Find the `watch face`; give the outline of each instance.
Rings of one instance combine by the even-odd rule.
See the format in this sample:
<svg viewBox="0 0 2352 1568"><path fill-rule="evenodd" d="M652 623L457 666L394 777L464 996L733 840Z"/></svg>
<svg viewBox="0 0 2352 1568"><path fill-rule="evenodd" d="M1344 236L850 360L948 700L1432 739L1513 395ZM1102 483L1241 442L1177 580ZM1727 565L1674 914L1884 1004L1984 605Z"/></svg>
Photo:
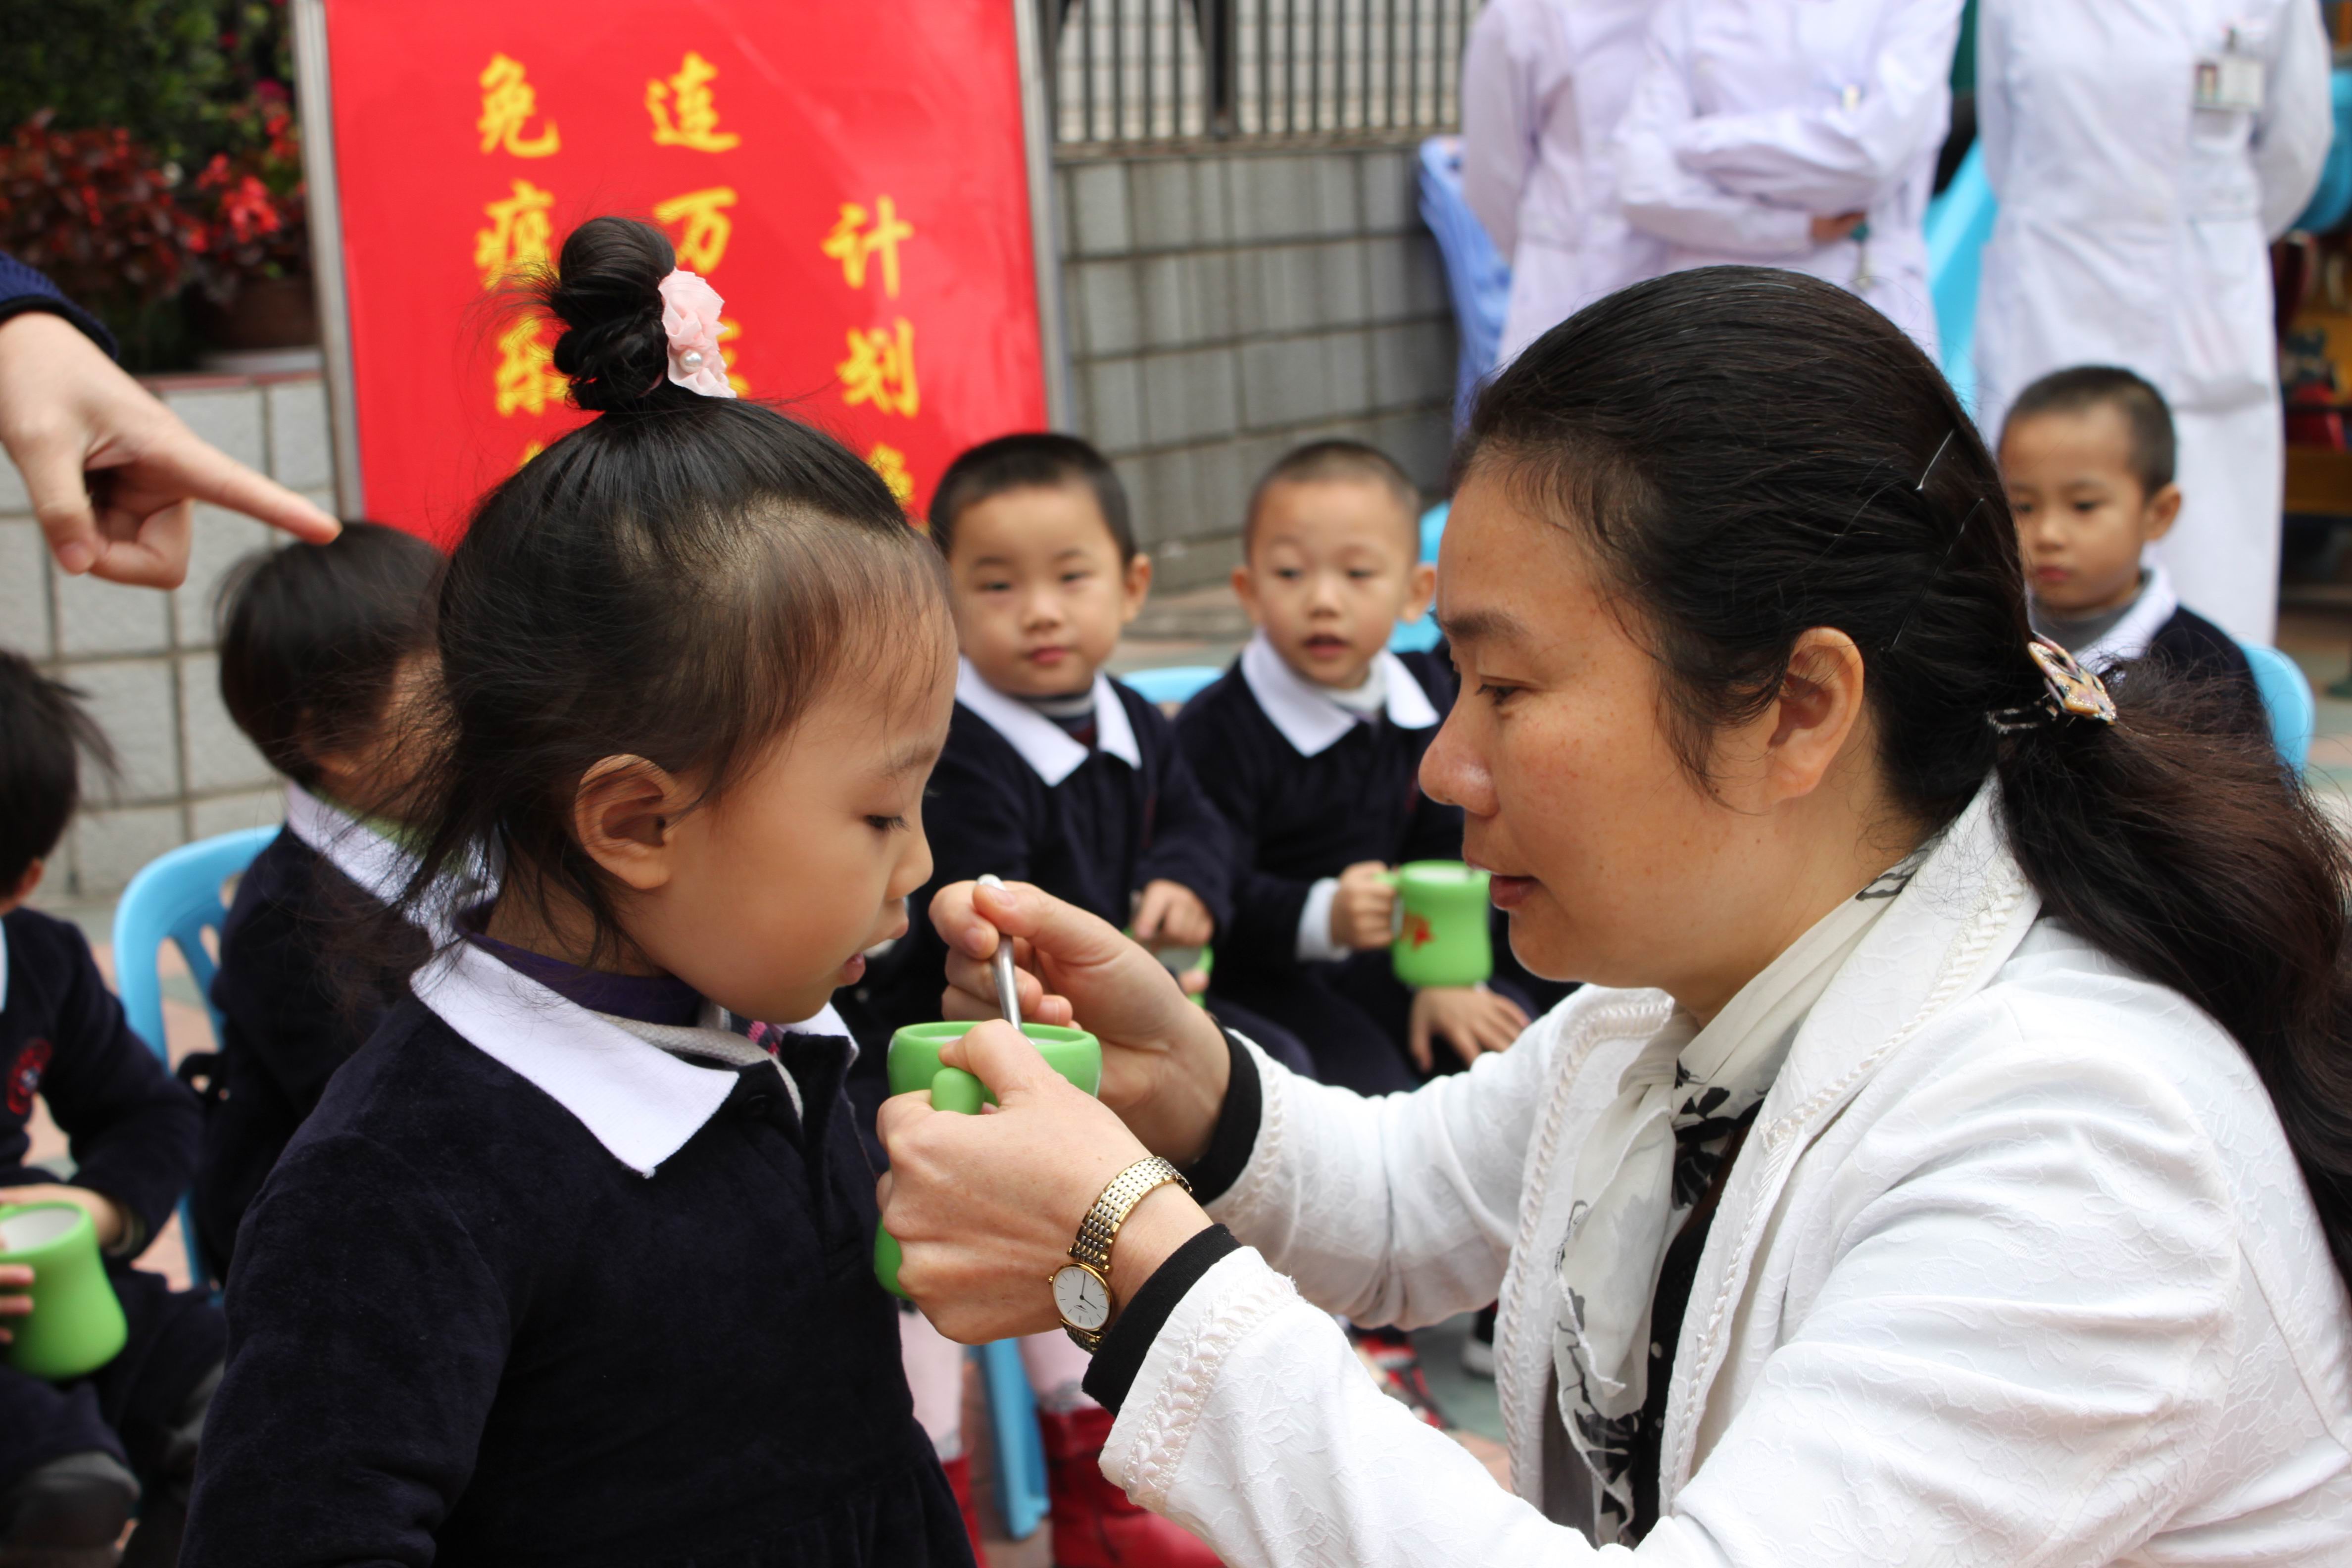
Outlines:
<svg viewBox="0 0 2352 1568"><path fill-rule="evenodd" d="M1110 1298L1104 1282L1087 1269L1074 1263L1062 1267L1051 1279L1056 1308L1066 1323L1085 1331L1100 1331L1108 1322L1110 1315Z"/></svg>

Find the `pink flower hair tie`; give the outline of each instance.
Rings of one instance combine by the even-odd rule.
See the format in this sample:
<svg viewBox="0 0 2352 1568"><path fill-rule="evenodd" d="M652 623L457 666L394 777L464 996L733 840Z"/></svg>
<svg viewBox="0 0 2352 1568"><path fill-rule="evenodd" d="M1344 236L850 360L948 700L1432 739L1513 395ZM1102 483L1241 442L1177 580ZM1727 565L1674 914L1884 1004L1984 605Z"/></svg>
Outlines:
<svg viewBox="0 0 2352 1568"><path fill-rule="evenodd" d="M657 285L662 302L662 322L668 346L668 381L705 396L733 398L736 395L726 376L727 363L719 346L723 300L707 280L689 271L677 268Z"/></svg>

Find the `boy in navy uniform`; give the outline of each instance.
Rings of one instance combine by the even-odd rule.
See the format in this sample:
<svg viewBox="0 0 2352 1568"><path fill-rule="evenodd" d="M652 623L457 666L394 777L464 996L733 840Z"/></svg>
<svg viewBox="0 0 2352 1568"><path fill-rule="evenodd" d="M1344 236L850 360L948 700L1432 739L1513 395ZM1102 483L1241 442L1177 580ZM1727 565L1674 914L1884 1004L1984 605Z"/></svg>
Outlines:
<svg viewBox="0 0 2352 1568"><path fill-rule="evenodd" d="M1106 459L1071 436L1023 433L985 443L961 455L943 476L930 507L931 537L947 562L961 658L950 735L924 800L924 826L936 862L932 879L910 900L911 930L836 1002L862 1041L853 1091L867 1124L887 1091L884 1049L897 1026L939 1018L947 950L929 922L929 902L940 886L988 873L1034 884L1164 949L1196 949L1222 932L1230 912L1232 847L1228 829L1193 776L1166 716L1102 669L1148 595L1152 565L1137 546L1123 489ZM1214 1556L1178 1527L1140 1510L1101 1479L1098 1458L1112 1416L1078 1390L1087 1358L1056 1331L1023 1342L1047 1449L1055 1561L1063 1568L1208 1568ZM919 1320L908 1329L909 1380L926 1377ZM934 1431L934 1443L959 1441L958 1435ZM1227 1019L1247 1034L1255 1022Z"/></svg>
<svg viewBox="0 0 2352 1568"><path fill-rule="evenodd" d="M2174 675L2213 684L2225 721L2266 737L2267 721L2244 653L2224 631L2183 604L2165 566L2142 556L2171 531L2184 500L2175 479L2176 435L2168 405L2154 385L2126 369L2083 365L2054 373L2026 387L2006 415L1998 453L2024 559L2032 625L2086 666L2107 669L2142 659L2165 666Z"/></svg>
<svg viewBox="0 0 2352 1568"><path fill-rule="evenodd" d="M225 1352L226 1324L207 1296L172 1290L162 1278L129 1265L165 1223L194 1169L199 1127L197 1102L131 1030L77 927L25 907L79 800L79 753L108 757L105 741L66 688L43 677L17 654L0 651L0 1204L67 1201L89 1213L130 1331L124 1350L91 1376L57 1385L0 1365L0 1560L71 1568L116 1563L115 1545L136 1504L142 1523L121 1561L141 1566L176 1561L197 1442ZM26 1162L37 1096L68 1138L76 1170L69 1184ZM31 1308L31 1269L0 1267L0 1336Z"/></svg>
<svg viewBox="0 0 2352 1568"><path fill-rule="evenodd" d="M1434 590L1434 570L1419 560L1418 492L1387 456L1355 441L1310 443L1278 460L1254 492L1235 589L1258 629L1234 668L1193 699L1177 721L1183 750L1239 839L1232 940L1219 951L1210 996L1269 1016L1304 1040L1319 1079L1371 1095L1410 1089L1443 1064L1433 1045L1442 1038L1460 1063L1511 1045L1537 1008L1560 994L1519 971L1497 931L1496 982L1486 987L1409 989L1395 979L1388 953L1396 894L1382 874L1405 860L1461 858L1462 814L1426 797L1417 784L1421 759L1456 692L1444 652L1398 655L1386 647L1396 623L1423 615Z"/></svg>
<svg viewBox="0 0 2352 1568"><path fill-rule="evenodd" d="M219 669L223 701L234 721L287 782L287 825L242 876L222 933L220 965L211 993L225 1022L220 1055L207 1063L204 1146L192 1201L201 1250L215 1279L226 1279L238 1225L269 1172L339 1067L367 1039L392 1000L336 955L334 933L366 922L401 891L414 863L386 816L397 809L404 710L432 670L430 593L441 559L423 540L375 523L352 522L328 545L262 552L243 563L224 588Z"/></svg>

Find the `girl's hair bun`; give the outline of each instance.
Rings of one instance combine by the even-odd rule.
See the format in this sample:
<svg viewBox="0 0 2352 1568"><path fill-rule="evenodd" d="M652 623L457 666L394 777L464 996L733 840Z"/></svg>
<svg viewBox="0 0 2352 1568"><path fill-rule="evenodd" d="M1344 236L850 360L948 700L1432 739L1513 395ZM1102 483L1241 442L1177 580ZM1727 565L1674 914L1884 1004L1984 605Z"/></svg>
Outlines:
<svg viewBox="0 0 2352 1568"><path fill-rule="evenodd" d="M565 327L551 353L554 366L570 378L572 399L583 409L601 411L645 406L667 386L667 346L658 288L677 265L673 247L660 230L635 219L603 216L583 223L565 238L556 270L541 286L544 307Z"/></svg>

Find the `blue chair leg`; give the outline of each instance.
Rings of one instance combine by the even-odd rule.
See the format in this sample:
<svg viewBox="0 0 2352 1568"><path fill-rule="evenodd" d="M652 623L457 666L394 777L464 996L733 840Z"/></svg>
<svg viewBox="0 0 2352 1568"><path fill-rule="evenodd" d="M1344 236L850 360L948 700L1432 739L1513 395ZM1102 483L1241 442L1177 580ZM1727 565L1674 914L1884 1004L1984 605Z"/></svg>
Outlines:
<svg viewBox="0 0 2352 1568"><path fill-rule="evenodd" d="M998 1341L974 1350L980 1361L995 1451L995 1489L999 1512L1012 1539L1024 1540L1035 1531L1048 1507L1045 1460L1034 1403L1016 1341Z"/></svg>

